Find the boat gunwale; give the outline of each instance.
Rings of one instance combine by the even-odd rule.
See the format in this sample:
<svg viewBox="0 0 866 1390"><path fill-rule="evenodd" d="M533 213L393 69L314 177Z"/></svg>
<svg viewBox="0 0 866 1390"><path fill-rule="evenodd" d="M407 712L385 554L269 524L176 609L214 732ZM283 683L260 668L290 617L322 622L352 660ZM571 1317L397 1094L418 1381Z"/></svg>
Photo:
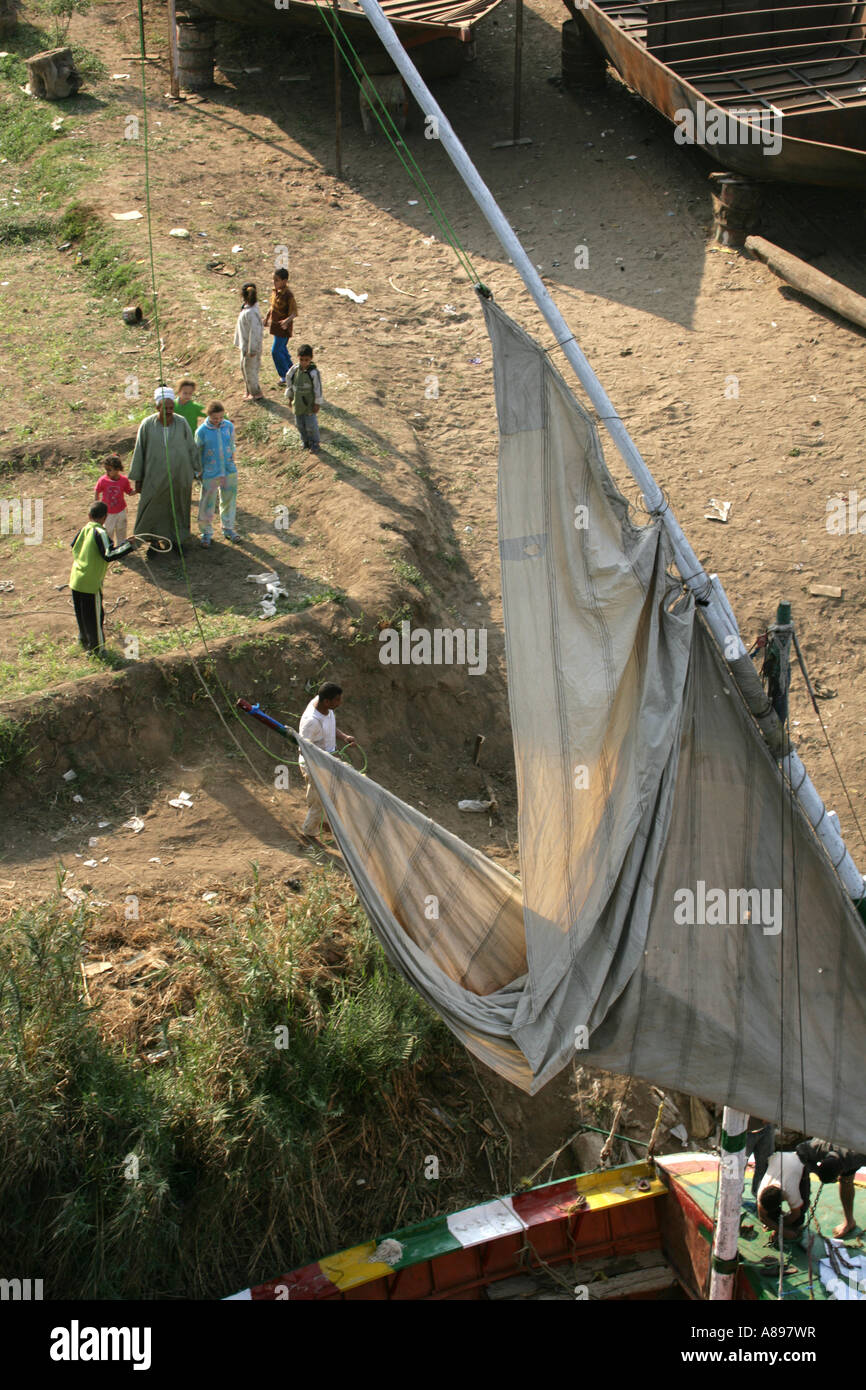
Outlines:
<svg viewBox="0 0 866 1390"><path fill-rule="evenodd" d="M609 15L600 0L563 0L574 22L582 22L591 30L605 57L630 87L667 120L673 121L675 110L694 109L698 100L729 118L731 114L710 95L658 58ZM817 177L803 178L803 169L820 172L823 154L829 151L840 156L839 163L856 166L844 177L830 178L828 186L866 188L866 151L831 141L813 140L783 132L781 155L772 161L773 169L762 167L764 181L828 182ZM739 168L750 177L760 178L740 155L749 143L709 145L697 141L693 144L709 156L735 170ZM640 69L653 74L656 80L639 82L621 69L623 47ZM819 116L836 112L838 108L829 104L808 114ZM660 90L667 100L666 106L653 97ZM750 123L735 116L738 125L748 128ZM850 105L845 110L857 110L859 105ZM678 90L683 100L674 102ZM743 92L744 104L751 94ZM855 169L858 177L853 181ZM789 157L783 158L786 149Z"/></svg>

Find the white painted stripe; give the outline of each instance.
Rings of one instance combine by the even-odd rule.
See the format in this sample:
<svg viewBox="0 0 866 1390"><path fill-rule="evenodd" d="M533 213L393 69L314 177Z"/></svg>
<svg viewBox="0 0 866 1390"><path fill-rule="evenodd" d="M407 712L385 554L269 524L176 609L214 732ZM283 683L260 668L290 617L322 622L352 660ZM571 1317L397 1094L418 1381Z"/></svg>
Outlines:
<svg viewBox="0 0 866 1390"><path fill-rule="evenodd" d="M505 1197L447 1216L447 1226L452 1235L464 1249L505 1235L521 1233L529 1229L515 1212L511 1198Z"/></svg>

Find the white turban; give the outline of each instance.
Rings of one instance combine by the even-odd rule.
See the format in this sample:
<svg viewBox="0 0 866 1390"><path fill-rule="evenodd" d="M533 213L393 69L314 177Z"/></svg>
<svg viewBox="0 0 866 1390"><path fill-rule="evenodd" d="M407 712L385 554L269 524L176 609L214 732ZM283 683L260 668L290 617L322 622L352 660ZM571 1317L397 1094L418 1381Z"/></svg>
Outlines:
<svg viewBox="0 0 866 1390"><path fill-rule="evenodd" d="M176 401L175 393L170 387L160 386L154 392L154 401L158 404L165 400Z"/></svg>

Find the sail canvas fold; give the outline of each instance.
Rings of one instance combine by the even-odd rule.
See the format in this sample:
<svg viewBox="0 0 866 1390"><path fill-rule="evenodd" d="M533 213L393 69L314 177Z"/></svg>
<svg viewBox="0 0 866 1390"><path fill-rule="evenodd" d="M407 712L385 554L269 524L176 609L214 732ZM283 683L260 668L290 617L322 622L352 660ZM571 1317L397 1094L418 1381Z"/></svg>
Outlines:
<svg viewBox="0 0 866 1390"><path fill-rule="evenodd" d="M510 704L519 805L520 880L353 769L303 743L303 752L359 896L389 958L479 1059L522 1088L534 1093L572 1058L703 1096L866 1148L866 1070L853 1062L866 1038L866 933L739 696L691 597L670 574L671 556L663 528L654 519L638 528L605 465L594 424L539 347L493 303L486 301L500 429L499 534Z"/></svg>

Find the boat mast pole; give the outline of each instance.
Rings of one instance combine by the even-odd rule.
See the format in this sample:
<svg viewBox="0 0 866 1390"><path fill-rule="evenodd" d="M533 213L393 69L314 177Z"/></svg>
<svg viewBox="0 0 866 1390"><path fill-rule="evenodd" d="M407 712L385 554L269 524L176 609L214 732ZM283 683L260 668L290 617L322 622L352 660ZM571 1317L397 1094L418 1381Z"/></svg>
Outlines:
<svg viewBox="0 0 866 1390"><path fill-rule="evenodd" d="M741 690L748 671L761 690L729 602L716 576L707 576L662 492L515 233L460 142L448 120L421 77L376 0L358 0L362 9L426 117L435 116L438 136L461 177L526 285L601 420L605 423L625 463L640 488L648 511L661 519L670 540L680 575L704 608L707 621L732 671L732 676ZM866 913L866 883L854 864L834 821L830 818L797 753L786 749L787 756L779 759L781 767L851 899ZM766 721L758 718L765 735L769 732ZM747 693L742 693L755 711Z"/></svg>
<svg viewBox="0 0 866 1390"><path fill-rule="evenodd" d="M733 1298L738 1260L738 1247L741 1207L746 1158L745 1149L748 1114L725 1106L723 1110L718 1204L712 1249L709 1297L711 1301L729 1300Z"/></svg>

